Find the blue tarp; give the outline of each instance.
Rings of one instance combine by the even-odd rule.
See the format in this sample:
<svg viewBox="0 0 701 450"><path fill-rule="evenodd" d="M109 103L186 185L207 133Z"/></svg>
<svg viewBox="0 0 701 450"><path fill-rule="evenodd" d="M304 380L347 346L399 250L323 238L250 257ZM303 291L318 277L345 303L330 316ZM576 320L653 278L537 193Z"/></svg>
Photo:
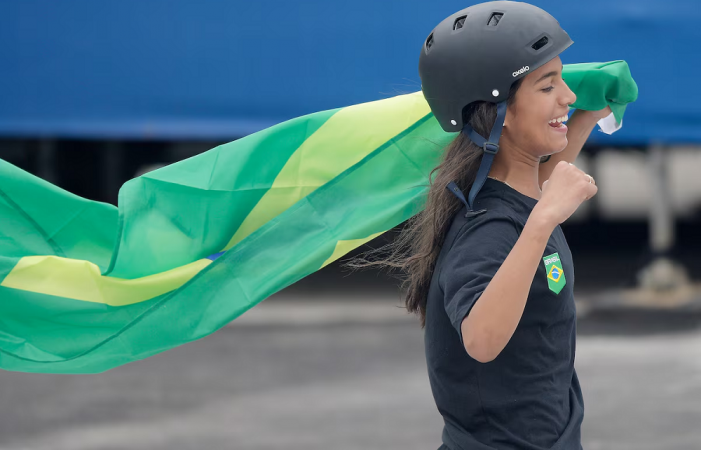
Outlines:
<svg viewBox="0 0 701 450"><path fill-rule="evenodd" d="M434 26L446 16L474 3L443 0L356 0L352 2L321 0L290 1L172 0L125 0L108 2L97 0L7 0L0 2L0 136L111 138L124 139L233 139L303 114L419 91L418 60L421 45ZM701 65L697 46L701 36L701 11L696 0L589 0L585 2L531 1L554 15L575 43L560 56L565 64L626 59L639 88L639 100L627 108L622 129L610 136L594 131L589 142L640 145L656 141L675 143L701 141L701 92L696 81Z"/></svg>

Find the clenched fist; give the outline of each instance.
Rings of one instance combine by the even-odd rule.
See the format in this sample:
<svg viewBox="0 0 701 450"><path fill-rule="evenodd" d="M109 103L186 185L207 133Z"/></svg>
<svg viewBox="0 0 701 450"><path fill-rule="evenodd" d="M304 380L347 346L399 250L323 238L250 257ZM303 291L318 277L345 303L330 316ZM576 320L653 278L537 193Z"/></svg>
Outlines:
<svg viewBox="0 0 701 450"><path fill-rule="evenodd" d="M541 197L533 211L541 214L555 227L569 218L584 201L590 199L597 193L598 189L594 182L593 178L572 164L561 160L554 168L549 179L543 183Z"/></svg>

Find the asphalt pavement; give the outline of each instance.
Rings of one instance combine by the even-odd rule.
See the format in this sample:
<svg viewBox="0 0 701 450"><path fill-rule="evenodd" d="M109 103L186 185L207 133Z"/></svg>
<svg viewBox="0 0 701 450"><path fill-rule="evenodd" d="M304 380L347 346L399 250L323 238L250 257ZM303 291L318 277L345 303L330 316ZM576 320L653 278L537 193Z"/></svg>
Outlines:
<svg viewBox="0 0 701 450"><path fill-rule="evenodd" d="M304 297L281 293L268 299L213 335L152 357L96 375L58 375L0 372L0 450L173 449L436 449L440 444L442 421L430 394L423 351L423 332L392 296L332 298ZM585 401L585 417L582 430L584 450L687 450L701 447L701 317L662 312L603 311L579 319L576 363Z"/></svg>

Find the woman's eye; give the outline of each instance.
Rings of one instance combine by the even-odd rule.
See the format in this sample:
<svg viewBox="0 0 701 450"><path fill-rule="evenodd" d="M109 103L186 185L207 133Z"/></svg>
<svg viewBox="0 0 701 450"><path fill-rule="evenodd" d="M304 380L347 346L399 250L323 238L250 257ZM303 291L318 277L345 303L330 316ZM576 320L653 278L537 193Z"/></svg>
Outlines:
<svg viewBox="0 0 701 450"><path fill-rule="evenodd" d="M550 92L553 88L554 90L554 86L551 86L551 87L543 89L541 90L545 92ZM561 78L563 82L565 81L564 78Z"/></svg>

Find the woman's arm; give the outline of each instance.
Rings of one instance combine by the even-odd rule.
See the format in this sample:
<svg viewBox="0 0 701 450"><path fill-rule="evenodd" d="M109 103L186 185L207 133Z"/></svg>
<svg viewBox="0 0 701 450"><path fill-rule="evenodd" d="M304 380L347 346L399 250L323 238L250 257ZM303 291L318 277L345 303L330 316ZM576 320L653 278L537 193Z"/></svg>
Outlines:
<svg viewBox="0 0 701 450"><path fill-rule="evenodd" d="M521 318L534 277L549 238L557 224L536 205L529 217L518 240L488 285L461 324L461 329L465 348L470 356L480 362L485 363L495 359L511 338Z"/></svg>

